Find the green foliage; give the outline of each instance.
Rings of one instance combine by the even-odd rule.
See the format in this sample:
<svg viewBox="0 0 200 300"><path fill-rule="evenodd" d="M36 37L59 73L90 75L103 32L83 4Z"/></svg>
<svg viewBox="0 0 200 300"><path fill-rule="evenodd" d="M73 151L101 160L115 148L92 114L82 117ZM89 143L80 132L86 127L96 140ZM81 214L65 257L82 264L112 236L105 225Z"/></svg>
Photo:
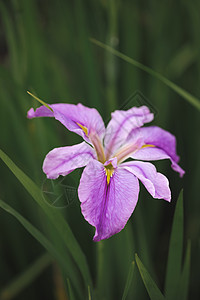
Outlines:
<svg viewBox="0 0 200 300"><path fill-rule="evenodd" d="M177 298L177 294L179 290L179 284L181 273L182 258L183 252L183 191L181 191L180 195L177 202L173 222L172 230L170 240L167 267L165 285L165 289L166 299L170 300L171 299L172 300Z"/></svg>
<svg viewBox="0 0 200 300"><path fill-rule="evenodd" d="M13 298L19 293L36 278L37 278L44 269L49 266L52 261L51 256L50 258L49 254L45 253L40 257L23 273L15 279L7 286L4 289L0 294L0 299L4 300L4 299L8 300ZM15 212L13 212L12 208L0 202L1 207L9 212L9 211L15 215Z"/></svg>
<svg viewBox="0 0 200 300"><path fill-rule="evenodd" d="M41 208L44 212L48 221L49 220L55 227L60 238L68 249L72 257L73 257L79 268L85 281L86 287L92 284L87 264L85 257L73 235L67 223L64 219L60 212L49 206L44 200L41 194L41 191L30 178L23 173L9 158L1 149L0 151L0 157L17 178L21 183L24 187L30 194L36 202ZM18 214L18 219L22 220ZM39 239L38 236L39 233L37 233L37 239ZM30 230L30 224L29 226L29 232ZM14 214L14 211L11 212Z"/></svg>
<svg viewBox="0 0 200 300"><path fill-rule="evenodd" d="M149 295L151 300L163 300L165 299L161 292L154 281L153 280L148 272L137 255L136 253L136 257L135 257L138 268L143 281Z"/></svg>
<svg viewBox="0 0 200 300"><path fill-rule="evenodd" d="M122 299L123 300L125 300L126 299L131 285L135 284L134 283L133 279L135 271L135 262L133 261L130 266L130 267L126 283L123 294Z"/></svg>
<svg viewBox="0 0 200 300"><path fill-rule="evenodd" d="M114 55L120 58L130 64L144 71L154 77L158 79L177 93L199 110L200 110L200 100L199 100L195 97L169 80L160 74L156 72L150 68L131 58L118 51L107 45L101 42L94 39L91 39L91 41L95 44L110 52Z"/></svg>
<svg viewBox="0 0 200 300"><path fill-rule="evenodd" d="M165 280L165 297L161 292L151 277L149 273L142 263L138 256L136 254L136 262L141 276L145 286L147 290L151 300L164 300L187 299L189 282L190 266L190 259L191 245L189 241L188 241L184 264L182 269L183 245L183 230L184 226L183 213L183 191L181 191L176 205L176 208L173 220L172 232L171 232L168 257L167 268Z"/></svg>

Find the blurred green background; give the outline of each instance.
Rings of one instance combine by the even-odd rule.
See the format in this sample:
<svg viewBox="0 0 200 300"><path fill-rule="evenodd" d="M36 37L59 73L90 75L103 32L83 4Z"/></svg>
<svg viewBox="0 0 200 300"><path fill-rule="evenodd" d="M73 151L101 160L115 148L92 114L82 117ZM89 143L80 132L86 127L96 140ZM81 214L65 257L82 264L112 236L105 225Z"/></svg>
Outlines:
<svg viewBox="0 0 200 300"><path fill-rule="evenodd" d="M194 95L200 96L200 40L199 36L200 20L200 2L183 0L172 1L90 0L55 0L6 0L0 0L0 147L15 163L43 189L45 178L41 168L44 157L52 148L81 142L80 138L69 132L60 124L52 119L26 120L26 112L31 107L37 107L38 103L25 92L30 91L48 103L63 102L75 104L79 102L97 109L107 123L113 110L121 108L127 109L135 105L139 106L138 98L134 96L136 91L140 91L144 97L139 98L141 103L150 106L157 113L153 123L173 133L177 138L177 149L181 159L180 164L186 172L182 180L170 168L170 163L166 161L156 163L157 168L169 177L172 194L172 204L152 199L145 189L141 188L138 204L125 230L103 243L103 258L98 256L99 246L92 241L93 229L84 220L81 214L76 191L72 189L74 201L60 209L65 216L87 259L94 283L98 283L102 291L98 299L121 299L129 268L136 252L163 291L170 233L176 201L182 186L184 190L184 246L190 237L192 247L189 299L199 299L200 234L200 154L200 119L198 110L162 83L92 43L89 38L94 37L159 72ZM51 261L47 256L43 256L44 250L13 217L0 209L0 291L2 291L22 273L29 269L30 280L26 283L23 277L18 284L19 290L9 297L1 294L0 299L69 299L65 291L65 278L56 263ZM45 233L47 226L40 211L28 194L4 164L0 161L0 198L13 207ZM128 299L149 299L139 275L136 280L137 286L131 287ZM67 185L77 188L81 172L76 172L67 178ZM29 268L33 263L36 269L35 273ZM98 273L98 263L102 273Z"/></svg>

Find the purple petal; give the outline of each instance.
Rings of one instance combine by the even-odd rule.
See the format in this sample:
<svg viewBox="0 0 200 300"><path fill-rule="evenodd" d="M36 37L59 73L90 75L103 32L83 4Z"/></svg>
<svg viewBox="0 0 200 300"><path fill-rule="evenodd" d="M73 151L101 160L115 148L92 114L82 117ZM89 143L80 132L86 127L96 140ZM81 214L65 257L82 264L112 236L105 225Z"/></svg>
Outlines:
<svg viewBox="0 0 200 300"><path fill-rule="evenodd" d="M163 199L169 201L171 200L171 191L170 191L168 179L162 174L156 171L156 169L154 165L150 163L137 161L129 161L131 162L122 163L119 168L124 168L133 174L139 179L140 179L148 191L154 198Z"/></svg>
<svg viewBox="0 0 200 300"><path fill-rule="evenodd" d="M43 165L43 170L45 174L46 172L47 178L54 179L55 179L59 177L59 175L65 176L71 172L76 169L84 166L88 164L91 160L96 159L95 152L93 148L89 145L84 142L81 143L73 146L68 146L64 147L56 148L49 152L45 158Z"/></svg>
<svg viewBox="0 0 200 300"><path fill-rule="evenodd" d="M133 143L139 139L143 139L144 145L152 145L156 147L146 147L142 148L134 153L131 157L135 159L147 160L151 160L170 159L172 163L172 168L179 173L182 178L185 172L177 163L179 161L179 157L176 152L176 140L175 136L168 132L156 126L151 126L149 127L145 127L136 129L132 131L131 135L129 135L128 140L132 140Z"/></svg>
<svg viewBox="0 0 200 300"><path fill-rule="evenodd" d="M106 129L105 137L104 142L105 146L105 150L107 159L111 157L111 156L125 141L132 130L139 127L143 126L144 124L152 121L153 119L153 115L146 106L143 106L139 107L134 107L126 111L120 110L118 110L112 113L112 117Z"/></svg>
<svg viewBox="0 0 200 300"><path fill-rule="evenodd" d="M54 110L52 112L44 106L39 107L34 111L32 107L28 112L27 115L28 118L43 117L54 117L64 125L67 129L76 133L83 137L88 143L89 141L88 135L89 135L91 131L96 132L102 141L105 132L105 128L104 123L100 115L97 110L93 108L89 108L79 103L78 105L61 103L62 104L56 104L48 105Z"/></svg>
<svg viewBox="0 0 200 300"><path fill-rule="evenodd" d="M115 169L113 176L111 178L108 186L104 166L99 162L94 160L89 163L83 171L78 190L79 198L81 202L81 208L84 218L92 225L96 227L96 233L95 231L94 241L99 241L103 239L106 239L122 230L130 217L135 207L138 200L139 188L139 184L137 178L127 170L123 169Z"/></svg>

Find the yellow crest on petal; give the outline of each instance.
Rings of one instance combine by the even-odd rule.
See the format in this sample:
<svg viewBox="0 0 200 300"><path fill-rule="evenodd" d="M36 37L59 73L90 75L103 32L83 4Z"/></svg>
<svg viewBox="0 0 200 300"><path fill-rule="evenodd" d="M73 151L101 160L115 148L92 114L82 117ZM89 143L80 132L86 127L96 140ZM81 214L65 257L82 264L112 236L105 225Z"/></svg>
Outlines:
<svg viewBox="0 0 200 300"><path fill-rule="evenodd" d="M107 185L109 185L109 183L114 171L113 165L111 163L109 164L106 166L105 165L105 170L107 178Z"/></svg>
<svg viewBox="0 0 200 300"><path fill-rule="evenodd" d="M140 148L143 149L141 148L151 147L155 147L155 145L147 144L144 145Z"/></svg>
<svg viewBox="0 0 200 300"><path fill-rule="evenodd" d="M87 137L88 135L88 131L87 127L84 126L77 122L75 123L83 130L86 135Z"/></svg>

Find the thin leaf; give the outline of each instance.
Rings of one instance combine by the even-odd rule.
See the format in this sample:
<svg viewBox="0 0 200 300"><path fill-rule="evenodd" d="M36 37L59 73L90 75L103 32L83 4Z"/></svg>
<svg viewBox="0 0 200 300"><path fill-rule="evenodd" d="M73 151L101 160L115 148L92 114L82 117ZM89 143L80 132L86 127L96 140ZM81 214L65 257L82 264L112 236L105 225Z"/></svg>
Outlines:
<svg viewBox="0 0 200 300"><path fill-rule="evenodd" d="M91 287L92 283L86 259L67 223L64 218L59 211L54 208L50 207L44 200L42 196L42 192L36 185L23 171L19 169L9 157L0 149L0 157L17 178L42 209L52 223L56 228L61 238L67 247L70 253L74 259L81 272L86 284L86 288L89 283Z"/></svg>
<svg viewBox="0 0 200 300"><path fill-rule="evenodd" d="M186 91L182 88L178 86L162 75L148 67L137 61L114 49L111 47L95 39L91 38L90 40L95 44L108 51L114 55L131 64L140 69L144 71L150 75L156 78L162 82L182 97L199 110L200 110L200 103L199 99L195 97L188 92Z"/></svg>
<svg viewBox="0 0 200 300"><path fill-rule="evenodd" d="M151 300L163 300L165 299L159 288L157 286L148 272L137 255L137 253L135 256L137 265L141 276L148 293Z"/></svg>
<svg viewBox="0 0 200 300"><path fill-rule="evenodd" d="M75 298L71 285L69 278L67 278L67 282L68 292L69 300L75 300Z"/></svg>
<svg viewBox="0 0 200 300"><path fill-rule="evenodd" d="M88 300L92 300L91 295L90 286L88 284Z"/></svg>
<svg viewBox="0 0 200 300"><path fill-rule="evenodd" d="M51 254L70 277L75 285L78 285L73 269L74 268L70 268L70 261L67 256L67 252L65 257L61 256L54 245L36 228L27 220L15 210L10 206L0 199L0 207L16 218L32 236Z"/></svg>
<svg viewBox="0 0 200 300"><path fill-rule="evenodd" d="M122 300L126 300L131 284L132 283L135 271L135 262L133 261L130 266L129 272L126 283L123 294L122 299Z"/></svg>
<svg viewBox="0 0 200 300"><path fill-rule="evenodd" d="M48 255L50 254L45 253L40 257L29 267L21 274L15 279L7 286L6 286L0 294L0 299L3 300L10 300L17 296L17 295L35 280L42 272L45 268L49 266L52 261L52 258Z"/></svg>
<svg viewBox="0 0 200 300"><path fill-rule="evenodd" d="M27 91L27 93L40 103L53 112L53 109L45 102L36 96L31 93L32 92Z"/></svg>
<svg viewBox="0 0 200 300"><path fill-rule="evenodd" d="M185 259L183 267L183 272L182 270L180 285L178 297L179 300L186 300L187 298L189 286L190 268L191 249L191 242L192 241L188 240L186 253L185 255Z"/></svg>
<svg viewBox="0 0 200 300"><path fill-rule="evenodd" d="M176 299L177 292L178 292L177 288L180 281L181 271L182 256L183 250L183 191L181 191L179 197L177 201L173 222L170 240L169 251L168 256L167 267L165 285L165 289L166 299L173 300L171 299Z"/></svg>

